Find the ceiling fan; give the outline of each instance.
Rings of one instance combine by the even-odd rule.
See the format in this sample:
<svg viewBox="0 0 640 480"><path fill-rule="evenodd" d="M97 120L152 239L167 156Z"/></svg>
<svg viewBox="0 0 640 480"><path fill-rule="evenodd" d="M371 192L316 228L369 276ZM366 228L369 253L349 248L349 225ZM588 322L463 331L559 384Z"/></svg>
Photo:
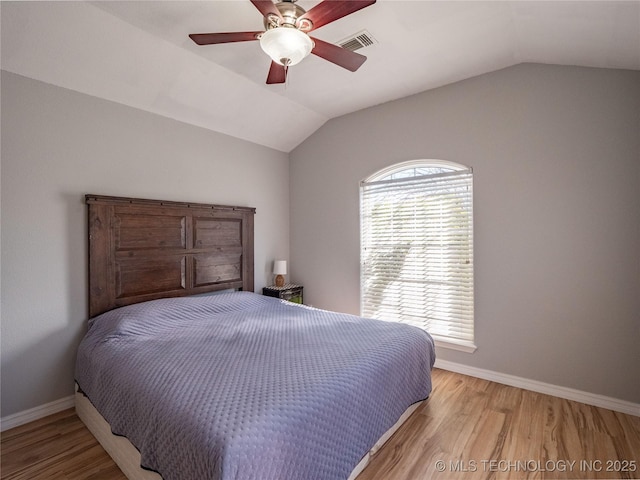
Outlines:
<svg viewBox="0 0 640 480"><path fill-rule="evenodd" d="M295 4L296 0L283 0L274 4L272 0L249 0L263 14L265 31L190 34L189 36L197 45L204 45L259 40L262 48L272 59L266 83L271 84L285 83L289 67L298 63L311 53L353 72L357 70L365 61L367 57L335 45L309 36L308 33L325 25L373 4L377 0L325 0L307 11Z"/></svg>

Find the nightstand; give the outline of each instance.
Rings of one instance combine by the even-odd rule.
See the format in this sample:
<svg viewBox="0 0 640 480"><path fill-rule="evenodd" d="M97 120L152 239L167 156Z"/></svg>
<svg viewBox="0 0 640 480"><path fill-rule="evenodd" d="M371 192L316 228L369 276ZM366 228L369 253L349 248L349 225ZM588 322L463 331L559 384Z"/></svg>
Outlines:
<svg viewBox="0 0 640 480"><path fill-rule="evenodd" d="M264 287L262 291L263 295L274 297L286 300L292 302L302 304L303 302L303 286L294 284L286 284L281 287L273 285L268 287Z"/></svg>

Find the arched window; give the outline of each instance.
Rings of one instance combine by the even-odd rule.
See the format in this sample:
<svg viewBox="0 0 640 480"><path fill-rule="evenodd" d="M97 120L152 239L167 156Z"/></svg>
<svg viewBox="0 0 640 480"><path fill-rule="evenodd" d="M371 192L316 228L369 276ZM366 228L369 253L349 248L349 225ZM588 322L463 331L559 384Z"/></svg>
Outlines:
<svg viewBox="0 0 640 480"><path fill-rule="evenodd" d="M360 195L361 241L361 314L366 317L408 323L427 330L439 344L467 351L474 351L473 215L472 170L456 163L438 160L421 160L398 164L380 171L361 182Z"/></svg>

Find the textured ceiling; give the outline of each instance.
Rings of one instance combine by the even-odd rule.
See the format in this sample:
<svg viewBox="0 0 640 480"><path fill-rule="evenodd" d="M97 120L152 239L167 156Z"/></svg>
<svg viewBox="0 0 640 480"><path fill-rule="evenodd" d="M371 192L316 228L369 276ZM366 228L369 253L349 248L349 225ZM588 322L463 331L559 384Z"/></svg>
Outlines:
<svg viewBox="0 0 640 480"><path fill-rule="evenodd" d="M355 74L312 55L290 69L288 85L265 85L270 61L256 41L198 47L186 36L190 33L263 30L261 13L247 0L218 1L8 2L1 2L2 29L1 62L5 70L95 96L104 98L287 152L292 150L330 118L523 62L640 70L640 1L621 2L483 1L422 1L380 0L375 4L314 31L316 37L334 44L366 28L377 43L358 51L369 58ZM300 0L297 4L308 10L317 4L318 0Z"/></svg>

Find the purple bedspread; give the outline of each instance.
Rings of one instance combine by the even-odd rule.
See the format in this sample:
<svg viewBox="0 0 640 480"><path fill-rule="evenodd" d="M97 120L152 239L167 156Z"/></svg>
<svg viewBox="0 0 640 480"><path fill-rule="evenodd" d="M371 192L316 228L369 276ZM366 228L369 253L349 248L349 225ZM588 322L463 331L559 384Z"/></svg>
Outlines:
<svg viewBox="0 0 640 480"><path fill-rule="evenodd" d="M159 472L165 480L312 480L346 479L362 457L410 405L429 396L431 389L431 370L435 357L433 342L428 333L414 327L309 308L248 292L234 292L212 296L158 300L116 309L89 320L89 331L80 344L76 368L77 384L112 427L113 433L126 436L141 453L143 467Z"/></svg>

